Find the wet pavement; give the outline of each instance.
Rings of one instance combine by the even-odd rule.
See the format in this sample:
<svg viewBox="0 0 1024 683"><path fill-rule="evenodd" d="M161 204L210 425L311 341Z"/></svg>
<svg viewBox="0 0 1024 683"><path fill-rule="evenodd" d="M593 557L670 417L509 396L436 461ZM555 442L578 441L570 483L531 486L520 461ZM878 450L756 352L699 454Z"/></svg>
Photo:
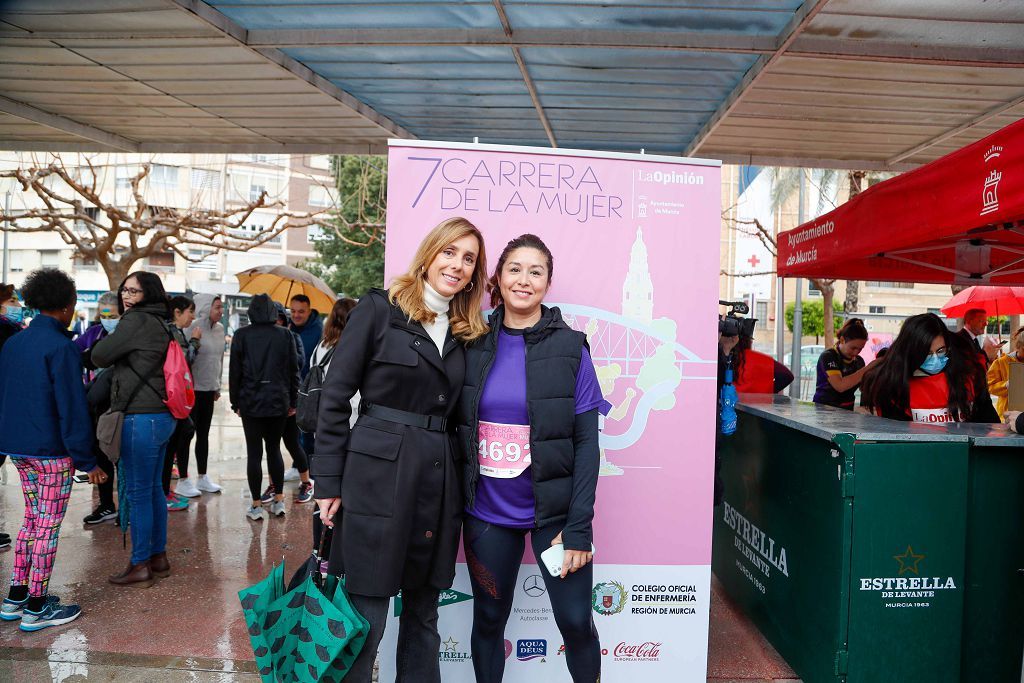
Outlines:
<svg viewBox="0 0 1024 683"><path fill-rule="evenodd" d="M123 569L129 557L121 531L111 522L86 527L80 520L94 508L94 492L89 484L75 484L63 528L50 592L83 607L83 615L69 625L23 634L14 622L0 622L0 681L134 681L257 682L251 651L236 592L264 578L275 563L285 560L287 574L305 560L310 550L312 504L299 505L292 500L299 483L286 483L287 516L252 523L243 516L248 503L243 434L238 418L228 413L225 399L218 402L211 438L210 476L224 487L224 492L193 499L187 511L169 513L168 555L172 568L171 576L146 589L114 587L105 578ZM713 596L708 680L717 683L793 682L797 677L750 623L715 590ZM24 507L16 472L9 462L3 469L8 481L0 486L0 530L16 535ZM0 551L0 585L6 585L13 558L11 550Z"/></svg>

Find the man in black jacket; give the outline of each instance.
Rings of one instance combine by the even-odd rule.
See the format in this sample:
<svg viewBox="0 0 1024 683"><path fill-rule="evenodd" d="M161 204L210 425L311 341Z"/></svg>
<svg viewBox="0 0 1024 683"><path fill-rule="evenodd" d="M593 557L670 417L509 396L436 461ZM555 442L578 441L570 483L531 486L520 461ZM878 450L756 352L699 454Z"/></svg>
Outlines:
<svg viewBox="0 0 1024 683"><path fill-rule="evenodd" d="M250 324L236 332L232 341L229 369L229 397L232 410L242 418L247 450L247 472L252 504L246 516L257 522L264 518L261 501L262 467L263 446L266 446L269 474L275 493L271 503L271 515L284 516L283 489L284 468L280 447L287 417L294 415L299 383L299 369L296 345L291 331L277 325L277 312L273 301L265 293L253 297L248 309Z"/></svg>
<svg viewBox="0 0 1024 683"><path fill-rule="evenodd" d="M981 342L981 335L985 334L988 319L986 311L982 309L971 309L964 314L964 327L957 333L967 340L983 360L986 370L997 356L1000 347L987 337L984 340L984 346Z"/></svg>

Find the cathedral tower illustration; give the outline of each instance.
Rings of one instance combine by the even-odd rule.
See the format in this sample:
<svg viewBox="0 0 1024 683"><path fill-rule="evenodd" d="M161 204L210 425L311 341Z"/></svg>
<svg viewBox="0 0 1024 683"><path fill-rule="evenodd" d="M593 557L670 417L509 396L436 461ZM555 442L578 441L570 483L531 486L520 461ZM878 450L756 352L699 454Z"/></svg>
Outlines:
<svg viewBox="0 0 1024 683"><path fill-rule="evenodd" d="M622 315L629 318L645 323L651 323L653 316L653 287L649 271L647 249L642 236L642 231L639 227L631 250L629 270L623 284L622 307Z"/></svg>

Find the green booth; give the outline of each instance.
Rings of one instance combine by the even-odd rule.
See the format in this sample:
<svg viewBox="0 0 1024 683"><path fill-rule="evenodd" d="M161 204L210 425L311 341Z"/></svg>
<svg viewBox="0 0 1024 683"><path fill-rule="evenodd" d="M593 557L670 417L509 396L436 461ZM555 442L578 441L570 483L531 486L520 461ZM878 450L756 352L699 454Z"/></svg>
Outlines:
<svg viewBox="0 0 1024 683"><path fill-rule="evenodd" d="M713 570L731 599L742 608L806 683L953 682L987 683L1021 681L1024 630L1024 437L991 425L959 424L936 426L897 422L776 396L742 396L737 433L719 441L725 502L715 509Z"/></svg>

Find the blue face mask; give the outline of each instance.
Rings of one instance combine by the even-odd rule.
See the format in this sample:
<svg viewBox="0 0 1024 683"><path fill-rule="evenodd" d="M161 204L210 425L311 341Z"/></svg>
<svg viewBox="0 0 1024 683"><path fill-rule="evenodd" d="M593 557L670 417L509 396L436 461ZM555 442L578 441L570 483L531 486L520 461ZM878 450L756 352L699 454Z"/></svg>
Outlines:
<svg viewBox="0 0 1024 683"><path fill-rule="evenodd" d="M119 323L119 319L101 319L100 322L103 328L108 334L113 332Z"/></svg>
<svg viewBox="0 0 1024 683"><path fill-rule="evenodd" d="M10 322L17 324L22 324L24 319L24 308L16 305L6 305L4 315Z"/></svg>
<svg viewBox="0 0 1024 683"><path fill-rule="evenodd" d="M948 361L948 357L945 355L929 354L920 367L921 371L928 375L936 375L944 370Z"/></svg>

